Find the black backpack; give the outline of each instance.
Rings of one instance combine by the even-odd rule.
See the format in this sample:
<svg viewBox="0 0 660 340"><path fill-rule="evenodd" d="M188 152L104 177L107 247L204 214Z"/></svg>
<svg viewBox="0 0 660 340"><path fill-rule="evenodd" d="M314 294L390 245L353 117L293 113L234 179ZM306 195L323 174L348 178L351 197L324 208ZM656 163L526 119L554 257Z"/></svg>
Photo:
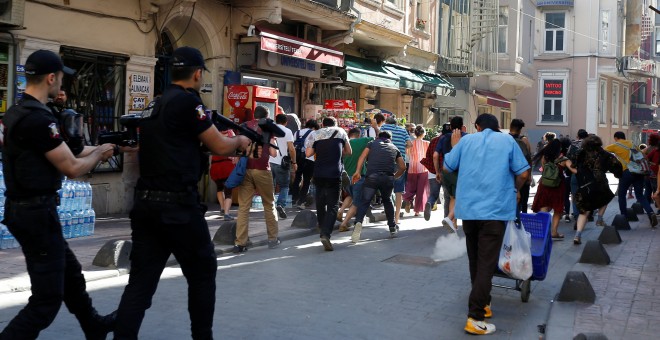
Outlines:
<svg viewBox="0 0 660 340"><path fill-rule="evenodd" d="M308 136L313 130L309 129L305 134L301 136L300 134L300 130L296 131L296 135L297 137L293 143L296 154L296 161L299 163L306 158L305 153L305 141Z"/></svg>

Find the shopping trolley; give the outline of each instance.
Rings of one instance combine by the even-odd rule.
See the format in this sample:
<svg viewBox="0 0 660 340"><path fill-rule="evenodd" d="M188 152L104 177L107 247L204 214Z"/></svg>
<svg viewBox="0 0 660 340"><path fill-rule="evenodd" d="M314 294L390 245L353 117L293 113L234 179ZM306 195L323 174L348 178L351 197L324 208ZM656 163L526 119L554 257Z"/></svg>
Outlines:
<svg viewBox="0 0 660 340"><path fill-rule="evenodd" d="M521 292L521 298L522 302L528 302L530 293L530 287L531 281L541 281L545 279L547 273L552 246L552 239L550 234L552 215L546 212L541 212L534 214L520 213L520 220L525 230L531 234L531 250L533 269L533 274L528 280L513 279L508 276L498 268L496 269L495 276L515 280L515 287L494 284L491 286L509 289L513 289Z"/></svg>

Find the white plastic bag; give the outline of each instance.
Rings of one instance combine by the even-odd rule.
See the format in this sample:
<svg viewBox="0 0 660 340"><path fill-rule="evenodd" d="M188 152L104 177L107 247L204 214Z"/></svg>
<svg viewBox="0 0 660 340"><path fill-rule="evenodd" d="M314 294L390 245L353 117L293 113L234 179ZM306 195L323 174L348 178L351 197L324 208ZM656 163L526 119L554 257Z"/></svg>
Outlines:
<svg viewBox="0 0 660 340"><path fill-rule="evenodd" d="M510 277L515 279L526 280L530 278L533 272L532 258L531 253L531 235L525 231L523 227L518 228L514 221L509 221L505 233L504 238L500 252L498 264L500 270Z"/></svg>

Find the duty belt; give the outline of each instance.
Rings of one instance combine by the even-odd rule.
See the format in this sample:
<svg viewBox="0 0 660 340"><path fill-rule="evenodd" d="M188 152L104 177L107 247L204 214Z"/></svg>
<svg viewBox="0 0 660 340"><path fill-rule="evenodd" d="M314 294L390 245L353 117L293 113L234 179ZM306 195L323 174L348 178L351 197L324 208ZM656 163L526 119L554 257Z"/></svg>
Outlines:
<svg viewBox="0 0 660 340"><path fill-rule="evenodd" d="M16 198L8 198L8 200L15 204L22 205L29 205L44 204L55 203L55 205L60 205L60 199L59 195L44 195L40 196L36 196Z"/></svg>
<svg viewBox="0 0 660 340"><path fill-rule="evenodd" d="M193 192L174 192L151 190L136 190L135 193L136 198L140 200L149 201L168 203L193 204L197 202L197 194Z"/></svg>

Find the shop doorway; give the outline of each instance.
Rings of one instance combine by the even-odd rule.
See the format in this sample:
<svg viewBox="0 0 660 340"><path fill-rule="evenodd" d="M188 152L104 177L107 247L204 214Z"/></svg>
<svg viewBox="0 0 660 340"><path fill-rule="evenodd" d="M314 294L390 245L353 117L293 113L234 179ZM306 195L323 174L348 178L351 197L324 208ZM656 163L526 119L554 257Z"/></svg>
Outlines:
<svg viewBox="0 0 660 340"><path fill-rule="evenodd" d="M83 115L85 131L84 130L86 145L97 145L99 133L120 131L119 117L125 113L126 73L126 64L128 60L128 56L99 51L63 46L61 52L63 63L76 71L75 76L65 76L62 85L67 94L67 100L66 107L70 108ZM123 154L111 157L107 162L99 164L94 172L118 172L123 170Z"/></svg>

